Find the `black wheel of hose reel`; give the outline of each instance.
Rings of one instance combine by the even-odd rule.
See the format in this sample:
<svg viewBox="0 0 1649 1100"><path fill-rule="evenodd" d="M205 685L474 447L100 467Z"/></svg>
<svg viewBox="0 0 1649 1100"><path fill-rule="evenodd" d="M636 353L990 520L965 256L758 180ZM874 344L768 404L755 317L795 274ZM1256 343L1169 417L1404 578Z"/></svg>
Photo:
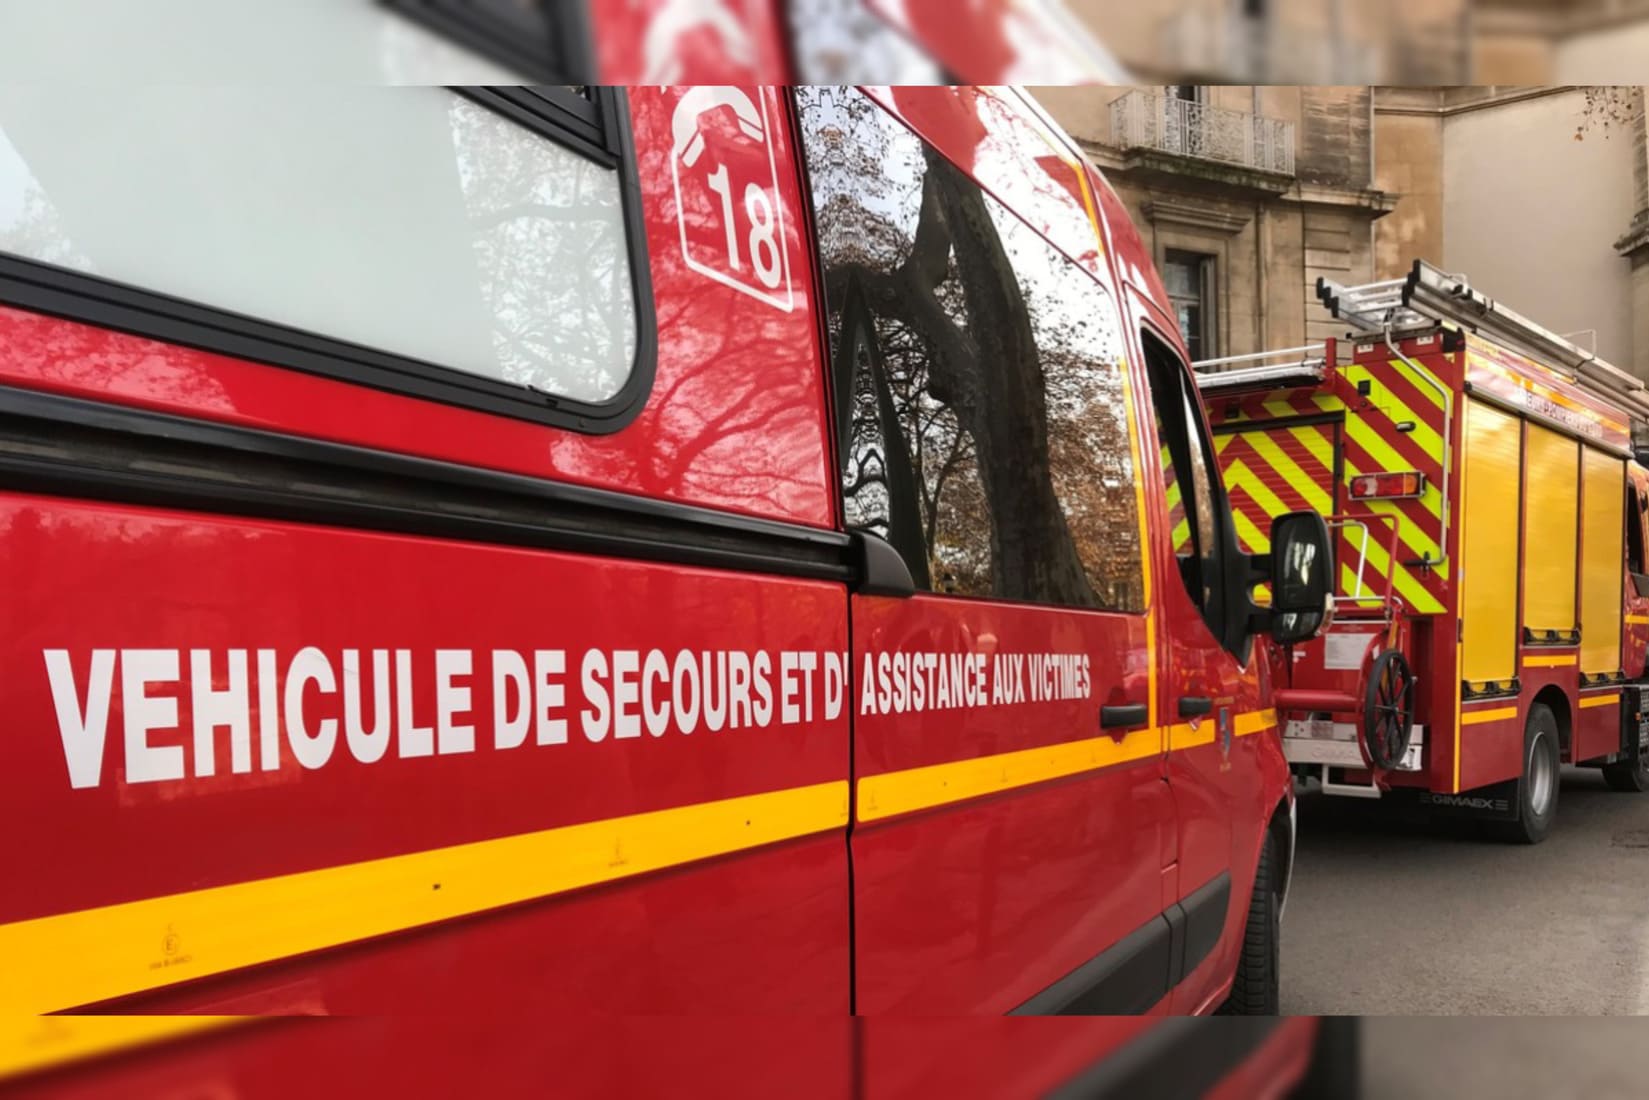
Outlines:
<svg viewBox="0 0 1649 1100"><path fill-rule="evenodd" d="M1414 707L1415 680L1406 658L1398 650L1387 650L1377 656L1372 666L1366 686L1362 727L1365 753L1372 768L1378 771L1388 771L1396 768L1409 748Z"/></svg>

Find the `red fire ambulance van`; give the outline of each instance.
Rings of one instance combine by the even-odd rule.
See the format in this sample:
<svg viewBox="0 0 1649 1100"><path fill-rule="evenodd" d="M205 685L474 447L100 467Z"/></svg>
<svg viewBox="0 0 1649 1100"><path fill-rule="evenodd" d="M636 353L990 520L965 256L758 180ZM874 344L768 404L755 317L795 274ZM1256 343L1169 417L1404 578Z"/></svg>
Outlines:
<svg viewBox="0 0 1649 1100"><path fill-rule="evenodd" d="M1293 850L1292 797L1256 631L1301 639L1320 629L1329 597L1327 528L1310 513L1277 517L1267 558L1240 553L1197 394L1160 281L1113 191L1027 97L1008 89L389 89L328 86L284 89L0 89L0 668L0 828L0 1008L11 1012L313 1012L1002 1013L1276 1011L1278 930ZM1168 485L1191 522L1189 550L1170 547Z"/></svg>

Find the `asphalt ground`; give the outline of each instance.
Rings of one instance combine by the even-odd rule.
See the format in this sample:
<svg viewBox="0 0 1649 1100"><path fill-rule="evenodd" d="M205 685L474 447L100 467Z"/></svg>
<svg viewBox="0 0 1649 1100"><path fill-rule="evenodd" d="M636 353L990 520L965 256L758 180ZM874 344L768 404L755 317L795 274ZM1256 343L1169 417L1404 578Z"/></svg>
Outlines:
<svg viewBox="0 0 1649 1100"><path fill-rule="evenodd" d="M1364 1021L1362 1034L1365 1100L1635 1100L1649 1095L1649 1081L1641 1054L1649 1040L1649 1019L1380 1018Z"/></svg>
<svg viewBox="0 0 1649 1100"><path fill-rule="evenodd" d="M1471 822L1402 821L1378 802L1306 794L1300 798L1295 880L1283 920L1281 966L1282 1008L1285 1013L1380 1016L1649 1014L1649 795L1609 791L1598 771L1565 768L1554 829L1540 846L1515 846L1487 838ZM1649 1021L1636 1021L1636 1051L1649 1050ZM1536 1058L1519 1043L1509 1044L1509 1058ZM1635 1096L1649 1096L1647 1072Z"/></svg>

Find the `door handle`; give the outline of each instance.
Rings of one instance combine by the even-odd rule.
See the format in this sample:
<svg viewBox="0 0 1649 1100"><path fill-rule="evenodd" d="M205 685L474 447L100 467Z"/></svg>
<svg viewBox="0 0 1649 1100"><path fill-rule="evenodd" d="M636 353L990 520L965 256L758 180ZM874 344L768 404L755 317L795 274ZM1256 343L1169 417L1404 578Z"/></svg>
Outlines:
<svg viewBox="0 0 1649 1100"><path fill-rule="evenodd" d="M1180 717L1187 718L1204 716L1212 713L1213 705L1212 697L1200 696L1183 696L1178 701L1178 712Z"/></svg>
<svg viewBox="0 0 1649 1100"><path fill-rule="evenodd" d="M1103 705L1100 714L1100 726L1105 729L1117 729L1145 724L1148 720L1148 709L1146 704Z"/></svg>

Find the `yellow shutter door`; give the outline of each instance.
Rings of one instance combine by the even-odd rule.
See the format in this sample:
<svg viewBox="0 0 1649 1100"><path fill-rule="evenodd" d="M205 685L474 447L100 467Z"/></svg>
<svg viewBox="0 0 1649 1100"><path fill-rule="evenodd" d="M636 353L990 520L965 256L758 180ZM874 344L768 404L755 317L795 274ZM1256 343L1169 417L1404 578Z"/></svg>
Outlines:
<svg viewBox="0 0 1649 1100"><path fill-rule="evenodd" d="M1576 440L1531 423L1527 428L1526 461L1527 467L1526 490L1528 496L1524 526L1524 626L1534 630L1572 631L1576 625L1576 576L1579 535L1580 446Z"/></svg>
<svg viewBox="0 0 1649 1100"><path fill-rule="evenodd" d="M1479 401L1468 399L1464 429L1464 497L1461 564L1462 664L1461 678L1470 683L1511 680L1515 676L1518 635L1517 621L1518 515L1520 474L1521 420Z"/></svg>
<svg viewBox="0 0 1649 1100"><path fill-rule="evenodd" d="M1587 674L1610 673L1621 669L1621 652L1625 466L1624 461L1585 447L1583 461L1580 669Z"/></svg>

